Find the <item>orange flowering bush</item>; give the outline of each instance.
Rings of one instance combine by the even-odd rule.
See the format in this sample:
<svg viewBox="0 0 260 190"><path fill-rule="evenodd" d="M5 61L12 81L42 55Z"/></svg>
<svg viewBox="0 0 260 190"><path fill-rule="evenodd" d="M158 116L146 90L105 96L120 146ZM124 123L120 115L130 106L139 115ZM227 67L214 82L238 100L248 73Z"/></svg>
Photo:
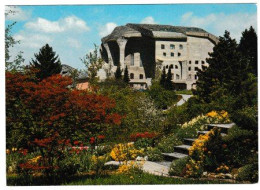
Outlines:
<svg viewBox="0 0 260 190"><path fill-rule="evenodd" d="M198 139L194 142L192 146L189 150L189 154L190 158L186 166L186 175L192 177L200 177L204 170L205 171L215 171L220 172L223 168L216 169L225 162L225 155L223 150L223 146L227 146L227 145L223 143L220 131L218 128L214 128L206 134L204 135L200 135Z"/></svg>

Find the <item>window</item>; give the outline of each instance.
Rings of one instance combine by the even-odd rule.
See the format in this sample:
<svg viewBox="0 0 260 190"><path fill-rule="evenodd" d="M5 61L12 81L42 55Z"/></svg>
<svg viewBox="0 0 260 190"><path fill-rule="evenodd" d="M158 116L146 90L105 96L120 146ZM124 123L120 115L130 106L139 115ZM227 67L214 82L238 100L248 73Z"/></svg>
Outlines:
<svg viewBox="0 0 260 190"><path fill-rule="evenodd" d="M170 67L170 69L173 69L173 64L171 64Z"/></svg>
<svg viewBox="0 0 260 190"><path fill-rule="evenodd" d="M200 62L197 60L196 59L195 64L198 64Z"/></svg>
<svg viewBox="0 0 260 190"><path fill-rule="evenodd" d="M178 69L178 67L179 66L175 65L175 69Z"/></svg>
<svg viewBox="0 0 260 190"><path fill-rule="evenodd" d="M163 56L166 56L166 52L163 52Z"/></svg>
<svg viewBox="0 0 260 190"><path fill-rule="evenodd" d="M181 43L179 46L179 49L183 49L183 45Z"/></svg>
<svg viewBox="0 0 260 190"><path fill-rule="evenodd" d="M133 87L135 85L131 84L130 83L130 87Z"/></svg>
<svg viewBox="0 0 260 190"><path fill-rule="evenodd" d="M178 52L178 56L181 56L181 53Z"/></svg>
<svg viewBox="0 0 260 190"><path fill-rule="evenodd" d="M178 74L176 74L176 80L180 80L178 79L180 78Z"/></svg>
<svg viewBox="0 0 260 190"><path fill-rule="evenodd" d="M205 64L205 62L203 61L200 62L203 64Z"/></svg>
<svg viewBox="0 0 260 190"><path fill-rule="evenodd" d="M168 69L168 65L166 65L166 69Z"/></svg>
<svg viewBox="0 0 260 190"><path fill-rule="evenodd" d="M131 54L131 60L130 65L133 66L134 66L134 54Z"/></svg>
<svg viewBox="0 0 260 190"><path fill-rule="evenodd" d="M171 53L171 57L174 57L174 53L172 51Z"/></svg>
<svg viewBox="0 0 260 190"><path fill-rule="evenodd" d="M191 64L191 61L189 61L189 64Z"/></svg>
<svg viewBox="0 0 260 190"><path fill-rule="evenodd" d="M145 84L141 84L141 87L145 86L143 85Z"/></svg>
<svg viewBox="0 0 260 190"><path fill-rule="evenodd" d="M134 79L134 74L132 73L130 73L130 79Z"/></svg>
<svg viewBox="0 0 260 190"><path fill-rule="evenodd" d="M163 44L161 44L161 49L165 49L165 45Z"/></svg>
<svg viewBox="0 0 260 190"><path fill-rule="evenodd" d="M188 71L191 71L191 67L188 67Z"/></svg>
<svg viewBox="0 0 260 190"><path fill-rule="evenodd" d="M170 44L170 49L175 49L175 45L174 44Z"/></svg>
<svg viewBox="0 0 260 190"><path fill-rule="evenodd" d="M143 79L143 74L140 74L139 77L139 79Z"/></svg>
<svg viewBox="0 0 260 190"><path fill-rule="evenodd" d="M143 67L143 65L141 57L140 58L140 67Z"/></svg>
<svg viewBox="0 0 260 190"><path fill-rule="evenodd" d="M195 75L194 78L197 79L198 79L197 75Z"/></svg>
<svg viewBox="0 0 260 190"><path fill-rule="evenodd" d="M195 67L195 71L198 71L200 69L197 67Z"/></svg>

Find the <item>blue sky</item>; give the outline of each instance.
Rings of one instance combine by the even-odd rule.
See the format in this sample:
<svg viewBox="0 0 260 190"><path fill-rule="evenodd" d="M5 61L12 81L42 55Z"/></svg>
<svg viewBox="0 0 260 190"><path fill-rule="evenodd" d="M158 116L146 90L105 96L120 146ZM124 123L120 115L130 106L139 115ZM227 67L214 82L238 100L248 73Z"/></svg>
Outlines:
<svg viewBox="0 0 260 190"><path fill-rule="evenodd" d="M191 26L200 27L217 36L223 35L225 29L231 32L231 36L239 40L243 30L251 25L256 28L257 9L255 4L174 4L168 4L160 5L105 5L51 6L17 6L10 9L16 10L16 14L6 18L6 25L17 20L17 24L13 27L12 33L16 40L20 40L20 44L11 49L11 55L16 55L17 52L22 51L25 58L25 64L28 64L34 54L38 52L41 47L47 43L50 44L59 56L63 64L67 64L76 68L83 69L84 67L80 60L85 54L93 50L95 44L99 45L102 37L110 33L116 26L123 25L127 23L137 23L164 24L182 26ZM10 8L6 6L6 10Z"/></svg>

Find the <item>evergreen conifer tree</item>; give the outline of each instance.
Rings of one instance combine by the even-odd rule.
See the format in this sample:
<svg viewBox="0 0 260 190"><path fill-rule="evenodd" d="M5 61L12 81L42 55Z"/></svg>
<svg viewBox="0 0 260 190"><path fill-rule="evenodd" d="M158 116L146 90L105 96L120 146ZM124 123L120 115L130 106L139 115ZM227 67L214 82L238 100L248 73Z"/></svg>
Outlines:
<svg viewBox="0 0 260 190"><path fill-rule="evenodd" d="M41 80L50 76L54 74L58 74L61 72L61 68L62 69L60 60L58 56L48 44L47 44L41 48L38 54L34 54L35 58L35 61L33 58L32 61L30 63L32 66L39 70L39 71L36 76Z"/></svg>
<svg viewBox="0 0 260 190"><path fill-rule="evenodd" d="M128 70L127 65L124 71L124 74L123 81L128 84L130 82L129 73L128 75Z"/></svg>
<svg viewBox="0 0 260 190"><path fill-rule="evenodd" d="M257 35L253 27L251 26L248 31L247 28L243 33L242 31L242 36L240 40L240 44L239 44L238 48L241 53L248 61L249 66L248 64L249 71L253 73L257 76Z"/></svg>
<svg viewBox="0 0 260 190"><path fill-rule="evenodd" d="M172 76L171 69L170 67L169 67L166 79L165 84L164 86L166 90L173 90Z"/></svg>
<svg viewBox="0 0 260 190"><path fill-rule="evenodd" d="M165 86L166 78L166 72L165 67L163 67L163 71L162 72L160 82L160 84L163 88Z"/></svg>
<svg viewBox="0 0 260 190"><path fill-rule="evenodd" d="M115 78L119 80L123 79L122 78L122 71L120 65L120 63L117 67L115 74Z"/></svg>

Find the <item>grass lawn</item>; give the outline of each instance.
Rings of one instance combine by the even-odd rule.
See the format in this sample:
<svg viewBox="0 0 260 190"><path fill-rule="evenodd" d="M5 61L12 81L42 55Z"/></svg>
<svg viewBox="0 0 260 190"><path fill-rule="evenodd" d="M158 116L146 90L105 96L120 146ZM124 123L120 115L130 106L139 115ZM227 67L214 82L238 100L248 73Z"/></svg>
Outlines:
<svg viewBox="0 0 260 190"><path fill-rule="evenodd" d="M112 175L96 176L92 175L78 176L71 177L66 180L59 180L50 183L45 179L41 177L31 177L23 178L15 176L11 176L7 177L7 185L11 186L20 185L18 186L29 185L132 185L159 184L225 184L229 183L217 180L210 180L188 179L178 179L160 176L157 176L145 173L141 174L128 175L122 174Z"/></svg>
<svg viewBox="0 0 260 190"><path fill-rule="evenodd" d="M175 90L176 94L180 94L193 95L191 90L178 90L180 91L176 91Z"/></svg>

